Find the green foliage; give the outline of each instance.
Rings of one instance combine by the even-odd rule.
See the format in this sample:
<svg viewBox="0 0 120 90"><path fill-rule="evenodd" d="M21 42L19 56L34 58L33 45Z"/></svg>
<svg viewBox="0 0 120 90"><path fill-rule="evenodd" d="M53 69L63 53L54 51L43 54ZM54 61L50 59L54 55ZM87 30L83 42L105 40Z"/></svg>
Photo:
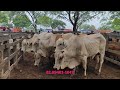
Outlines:
<svg viewBox="0 0 120 90"><path fill-rule="evenodd" d="M111 27L115 30L120 30L120 19L119 18L115 18L112 23Z"/></svg>
<svg viewBox="0 0 120 90"><path fill-rule="evenodd" d="M113 18L115 19L110 18L107 22L102 23L102 26L98 28L100 29L102 29L107 30L105 29L109 30L108 29L116 30L120 30L120 19L118 18Z"/></svg>
<svg viewBox="0 0 120 90"><path fill-rule="evenodd" d="M47 27L51 26L52 22L52 18L51 18L47 16L41 16L39 17L38 17L37 21L39 22L37 23Z"/></svg>
<svg viewBox="0 0 120 90"><path fill-rule="evenodd" d="M39 22L37 23L47 27L51 27L50 26L54 29L58 26L60 26L65 27L66 25L63 21L51 18L51 17L45 15L43 16L38 17L37 21Z"/></svg>
<svg viewBox="0 0 120 90"><path fill-rule="evenodd" d="M111 27L112 21L110 20L108 21L104 22L106 21L101 21L101 26L97 29L102 30L111 30L113 28Z"/></svg>
<svg viewBox="0 0 120 90"><path fill-rule="evenodd" d="M12 21L15 16L18 15L25 15L25 11L4 11L5 14L9 17L9 21Z"/></svg>
<svg viewBox="0 0 120 90"><path fill-rule="evenodd" d="M82 24L79 28L79 29L83 29L92 30L96 30L95 26L94 25Z"/></svg>
<svg viewBox="0 0 120 90"><path fill-rule="evenodd" d="M54 29L59 26L60 26L64 28L65 28L66 25L67 24L60 20L53 20L52 25L51 23L51 27Z"/></svg>
<svg viewBox="0 0 120 90"><path fill-rule="evenodd" d="M97 16L97 15L105 13L106 12L100 11L60 11L62 12L58 11L55 11L51 13L55 15L59 18L64 19L65 19L70 22L73 26L73 31L76 31L79 27L81 25L84 23L89 21ZM57 13L59 14L56 14Z"/></svg>
<svg viewBox="0 0 120 90"><path fill-rule="evenodd" d="M105 29L103 28L107 29L118 30L120 30L120 11L109 11L109 13L110 17L105 20L103 19L101 22L101 23L105 24L100 27L101 28ZM104 22L105 23L103 23L103 22Z"/></svg>
<svg viewBox="0 0 120 90"><path fill-rule="evenodd" d="M0 23L8 23L8 19L7 15L3 12L0 12Z"/></svg>
<svg viewBox="0 0 120 90"><path fill-rule="evenodd" d="M43 12L45 11L26 11L27 15L28 13L31 18L31 24L34 28L34 31L37 32L37 29L38 19L41 15L45 15L46 13Z"/></svg>
<svg viewBox="0 0 120 90"><path fill-rule="evenodd" d="M31 22L26 15L18 15L13 19L13 23L14 23L16 27L26 27L30 26Z"/></svg>
<svg viewBox="0 0 120 90"><path fill-rule="evenodd" d="M97 29L102 30L111 30L111 27L107 26L108 25L105 25L101 26Z"/></svg>

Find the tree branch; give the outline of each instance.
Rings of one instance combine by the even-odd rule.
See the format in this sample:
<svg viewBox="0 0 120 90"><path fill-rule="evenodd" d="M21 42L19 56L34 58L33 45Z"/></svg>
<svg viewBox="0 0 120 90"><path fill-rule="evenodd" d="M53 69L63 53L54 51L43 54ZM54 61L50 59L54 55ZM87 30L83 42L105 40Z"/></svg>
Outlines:
<svg viewBox="0 0 120 90"><path fill-rule="evenodd" d="M85 12L81 14L83 15L79 15L79 18L77 19L80 19L80 17L84 17L82 16L88 13L88 11Z"/></svg>
<svg viewBox="0 0 120 90"><path fill-rule="evenodd" d="M69 21L69 19L62 14L61 13L62 16L60 17L62 17ZM59 17L58 15L57 17Z"/></svg>
<svg viewBox="0 0 120 90"><path fill-rule="evenodd" d="M91 19L99 14L100 13L96 14L87 19L83 19L79 24L80 25L84 22Z"/></svg>
<svg viewBox="0 0 120 90"><path fill-rule="evenodd" d="M71 12L70 14L71 11L66 11L68 15L70 21L73 26L74 24L71 18L71 14L70 16Z"/></svg>
<svg viewBox="0 0 120 90"><path fill-rule="evenodd" d="M76 16L74 22L74 23L77 27L77 23L79 19L79 11L76 11L74 16Z"/></svg>
<svg viewBox="0 0 120 90"><path fill-rule="evenodd" d="M34 18L29 11L27 11L28 13L31 17L33 22L34 22Z"/></svg>

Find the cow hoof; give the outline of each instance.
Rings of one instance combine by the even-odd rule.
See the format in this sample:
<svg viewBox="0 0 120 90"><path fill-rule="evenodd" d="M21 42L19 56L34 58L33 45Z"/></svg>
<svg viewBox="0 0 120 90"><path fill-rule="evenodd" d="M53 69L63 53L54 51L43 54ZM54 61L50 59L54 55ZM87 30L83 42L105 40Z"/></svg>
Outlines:
<svg viewBox="0 0 120 90"><path fill-rule="evenodd" d="M101 75L100 71L99 73L98 71L98 75Z"/></svg>
<svg viewBox="0 0 120 90"><path fill-rule="evenodd" d="M35 65L33 66L37 67L39 66Z"/></svg>
<svg viewBox="0 0 120 90"><path fill-rule="evenodd" d="M102 75L98 72L94 73L97 75Z"/></svg>
<svg viewBox="0 0 120 90"><path fill-rule="evenodd" d="M88 79L87 76L84 76L83 79Z"/></svg>
<svg viewBox="0 0 120 90"><path fill-rule="evenodd" d="M72 74L71 76L70 74L70 79L73 79L75 75L76 74Z"/></svg>
<svg viewBox="0 0 120 90"><path fill-rule="evenodd" d="M98 75L98 71L96 70L94 71L95 75Z"/></svg>

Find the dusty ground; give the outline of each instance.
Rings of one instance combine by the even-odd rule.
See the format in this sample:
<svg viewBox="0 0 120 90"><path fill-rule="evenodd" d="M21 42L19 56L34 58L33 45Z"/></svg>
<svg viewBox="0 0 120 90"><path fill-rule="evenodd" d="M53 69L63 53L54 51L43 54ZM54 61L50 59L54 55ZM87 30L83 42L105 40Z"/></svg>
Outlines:
<svg viewBox="0 0 120 90"><path fill-rule="evenodd" d="M63 74L59 75L58 74L56 75L48 75L44 72L48 69L44 70L37 69L39 68L37 67L36 67L33 65L34 63L32 55L27 55L26 59L24 61L20 61L17 68L15 69L11 72L11 76L10 79L81 79L85 78L83 76L83 69L84 68L80 67L79 68L76 75L75 75L71 77L69 76L71 75L65 75L67 74L61 75ZM96 75L96 73L94 71L95 61L91 61L88 66L87 75L89 76L86 78L91 79L120 79L120 67L109 62L107 62L105 61L103 65L101 75Z"/></svg>

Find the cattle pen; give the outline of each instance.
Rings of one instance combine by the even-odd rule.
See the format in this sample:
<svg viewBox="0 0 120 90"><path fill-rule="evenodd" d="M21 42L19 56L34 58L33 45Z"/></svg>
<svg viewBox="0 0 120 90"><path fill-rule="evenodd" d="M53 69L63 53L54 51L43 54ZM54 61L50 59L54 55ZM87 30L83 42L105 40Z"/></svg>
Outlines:
<svg viewBox="0 0 120 90"><path fill-rule="evenodd" d="M6 79L10 78L11 72L13 69L17 67L19 61L23 62L22 61L23 59L23 54L21 50L22 42L26 37L27 39L29 35L33 35L33 33L9 33L5 32L7 33L0 33L0 78L2 79ZM107 42L106 48L105 61L108 61L118 65L119 67L120 65L120 52L119 48L118 51L115 46L111 48L112 47L108 47L112 44L120 46L120 33L111 33L109 34L104 34L105 38L106 38ZM9 43L9 39L13 39L13 42L11 43ZM59 33L64 33L62 32L53 32L54 34ZM65 32L68 33L75 33L73 32ZM19 48L17 48L17 46L19 43ZM13 47L11 50L11 46ZM79 33L78 31L77 35Z"/></svg>
<svg viewBox="0 0 120 90"><path fill-rule="evenodd" d="M0 78L2 79L6 79L10 77L10 73L14 68L15 66L16 68L17 64L22 57L21 46L23 44L21 44L24 39L27 38L28 34L29 33L12 33L2 32L4 33L0 33ZM11 43L9 43L10 38L11 39L14 41ZM17 48L17 44L19 44L19 48ZM13 47L12 49L10 48Z"/></svg>
<svg viewBox="0 0 120 90"><path fill-rule="evenodd" d="M107 41L106 49L105 60L109 61L119 66L120 66L120 32L114 32L116 33L112 32L114 33L104 34L104 35Z"/></svg>

